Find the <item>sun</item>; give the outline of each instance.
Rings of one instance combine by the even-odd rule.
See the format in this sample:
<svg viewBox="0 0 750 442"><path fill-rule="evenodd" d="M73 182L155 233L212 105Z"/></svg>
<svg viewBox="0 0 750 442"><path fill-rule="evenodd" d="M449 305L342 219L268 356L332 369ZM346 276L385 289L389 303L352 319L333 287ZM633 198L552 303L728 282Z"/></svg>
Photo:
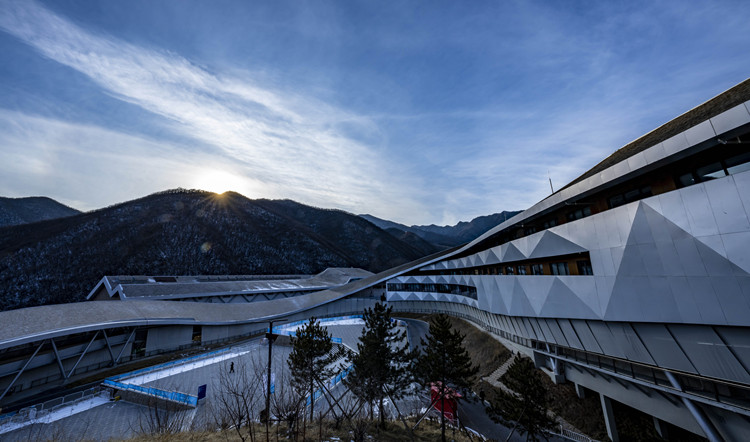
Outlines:
<svg viewBox="0 0 750 442"><path fill-rule="evenodd" d="M211 170L201 174L200 174L194 182L195 188L212 192L219 194L222 194L228 191L237 191L239 192L247 186L247 182L243 177L227 172L219 170Z"/></svg>

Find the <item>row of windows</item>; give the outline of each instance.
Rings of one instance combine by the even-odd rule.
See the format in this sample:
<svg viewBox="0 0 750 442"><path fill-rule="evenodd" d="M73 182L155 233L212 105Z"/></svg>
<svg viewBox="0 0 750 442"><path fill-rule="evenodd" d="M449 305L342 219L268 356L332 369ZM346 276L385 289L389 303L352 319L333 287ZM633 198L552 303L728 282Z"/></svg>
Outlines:
<svg viewBox="0 0 750 442"><path fill-rule="evenodd" d="M699 183L750 170L750 152L743 152L693 169L686 173L679 175L676 180L679 187L684 187Z"/></svg>
<svg viewBox="0 0 750 442"><path fill-rule="evenodd" d="M745 134L728 141L718 141L719 145L706 147L700 152L611 188L577 201L570 201L554 212L532 219L524 220L522 224L515 225L495 234L482 243L462 253L458 258L520 238L568 222L573 221L635 201L674 190L678 188L750 170L750 153L747 148L750 143L750 134Z"/></svg>
<svg viewBox="0 0 750 442"><path fill-rule="evenodd" d="M519 263L507 265L498 264L497 265L467 268L448 270L436 270L420 272L415 274L423 274L436 275L440 274L459 275L578 275L589 276L593 275L593 270L592 265L589 259L570 259L572 260L538 263Z"/></svg>
<svg viewBox="0 0 750 442"><path fill-rule="evenodd" d="M652 193L651 186L644 186L642 187L636 188L613 196L608 199L608 204L610 209L635 201L646 198L653 195Z"/></svg>
<svg viewBox="0 0 750 442"><path fill-rule="evenodd" d="M426 284L410 283L387 283L387 291L414 292L420 292L441 293L465 296L477 300L477 291L475 287L455 284L434 284L430 283Z"/></svg>

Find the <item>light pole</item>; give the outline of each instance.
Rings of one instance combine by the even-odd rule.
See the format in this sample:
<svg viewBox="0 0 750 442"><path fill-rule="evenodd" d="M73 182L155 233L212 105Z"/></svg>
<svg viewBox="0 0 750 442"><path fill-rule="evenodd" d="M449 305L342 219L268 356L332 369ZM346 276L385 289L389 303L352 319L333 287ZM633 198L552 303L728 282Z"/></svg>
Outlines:
<svg viewBox="0 0 750 442"><path fill-rule="evenodd" d="M279 336L273 333L273 321L269 321L269 328L266 337L268 341L268 353L267 376L267 391L265 404L266 410L266 417L265 421L266 431L266 442L270 442L269 436L270 416L271 412L270 407L271 385L272 351L273 342ZM285 322L286 318L282 320L277 320L277 322Z"/></svg>

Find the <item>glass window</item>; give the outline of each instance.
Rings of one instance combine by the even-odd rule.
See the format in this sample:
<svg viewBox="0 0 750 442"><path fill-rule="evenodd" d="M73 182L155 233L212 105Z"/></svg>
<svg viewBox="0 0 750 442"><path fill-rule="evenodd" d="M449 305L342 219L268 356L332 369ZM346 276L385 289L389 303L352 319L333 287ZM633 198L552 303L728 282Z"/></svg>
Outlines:
<svg viewBox="0 0 750 442"><path fill-rule="evenodd" d="M554 275L569 275L568 263L564 262L559 262L557 263L551 263L550 265L551 273Z"/></svg>
<svg viewBox="0 0 750 442"><path fill-rule="evenodd" d="M580 260L582 261L577 261L577 265L578 269L580 275L593 275L593 271L590 260Z"/></svg>
<svg viewBox="0 0 750 442"><path fill-rule="evenodd" d="M546 221L543 223L543 228L546 229L553 227L557 225L557 220L555 219L551 219Z"/></svg>
<svg viewBox="0 0 750 442"><path fill-rule="evenodd" d="M526 275L527 273L527 267L524 265L519 265L517 268L518 274L521 275Z"/></svg>
<svg viewBox="0 0 750 442"><path fill-rule="evenodd" d="M705 181L727 176L722 166L719 162L716 162L703 167L697 169L696 171L699 181Z"/></svg>
<svg viewBox="0 0 750 442"><path fill-rule="evenodd" d="M692 185L696 183L696 180L692 173L692 172L681 175L681 176L678 177L678 183L679 187L686 187Z"/></svg>
<svg viewBox="0 0 750 442"><path fill-rule="evenodd" d="M627 202L631 202L636 200L639 199L640 194L640 190L639 189L635 189L625 193L624 197Z"/></svg>
<svg viewBox="0 0 750 442"><path fill-rule="evenodd" d="M567 216L569 221L577 220L587 216L591 216L591 210L588 206L581 209L578 209L569 213L568 214Z"/></svg>
<svg viewBox="0 0 750 442"><path fill-rule="evenodd" d="M619 194L609 198L609 207L612 208L618 207L624 204L625 204L625 199L623 195Z"/></svg>
<svg viewBox="0 0 750 442"><path fill-rule="evenodd" d="M515 270L513 266L506 266L505 269L505 274L507 275L511 275L515 274Z"/></svg>
<svg viewBox="0 0 750 442"><path fill-rule="evenodd" d="M747 152L730 158L725 161L727 166L727 170L730 174L734 174L749 170L750 170L750 152Z"/></svg>
<svg viewBox="0 0 750 442"><path fill-rule="evenodd" d="M533 275L542 275L544 274L543 265L541 264L535 264L531 265L531 270Z"/></svg>

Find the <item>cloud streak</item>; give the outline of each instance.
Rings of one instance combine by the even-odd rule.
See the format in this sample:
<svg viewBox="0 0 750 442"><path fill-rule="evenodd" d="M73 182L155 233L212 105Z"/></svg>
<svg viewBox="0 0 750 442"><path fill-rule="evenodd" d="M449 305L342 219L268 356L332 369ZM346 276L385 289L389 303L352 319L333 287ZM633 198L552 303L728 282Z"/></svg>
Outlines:
<svg viewBox="0 0 750 442"><path fill-rule="evenodd" d="M177 130L208 147L226 163L234 163L234 169L248 177L248 186L251 196L294 198L313 205L334 206L353 211L371 210L395 215L399 209L420 207L408 194L408 183L396 176L389 176L387 163L369 148L337 131L335 126L342 121L370 130L371 122L311 98L287 92L282 94L255 84L249 79L217 75L178 55L137 46L110 37L89 32L35 3L29 2L12 2L0 11L0 27L28 44L45 56L88 76L111 95L167 119ZM151 152L140 150L141 155Z"/></svg>

